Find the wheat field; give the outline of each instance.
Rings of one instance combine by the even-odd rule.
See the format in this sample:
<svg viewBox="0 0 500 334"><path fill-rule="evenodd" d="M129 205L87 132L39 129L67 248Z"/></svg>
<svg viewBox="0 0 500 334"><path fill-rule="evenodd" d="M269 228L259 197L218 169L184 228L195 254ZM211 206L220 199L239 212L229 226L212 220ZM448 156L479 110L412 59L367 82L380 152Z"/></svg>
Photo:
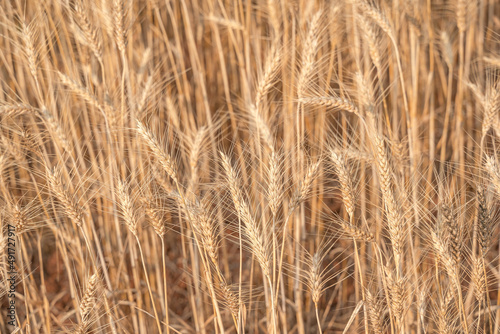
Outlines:
<svg viewBox="0 0 500 334"><path fill-rule="evenodd" d="M500 1L489 0L0 0L0 333L283 333L500 334L500 151Z"/></svg>

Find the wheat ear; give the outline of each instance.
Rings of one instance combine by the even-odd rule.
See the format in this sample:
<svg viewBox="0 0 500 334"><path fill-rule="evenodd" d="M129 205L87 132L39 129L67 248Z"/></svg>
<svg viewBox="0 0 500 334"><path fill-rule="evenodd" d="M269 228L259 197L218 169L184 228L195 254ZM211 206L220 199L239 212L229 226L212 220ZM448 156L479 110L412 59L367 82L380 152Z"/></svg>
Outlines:
<svg viewBox="0 0 500 334"><path fill-rule="evenodd" d="M298 100L301 104L307 105L337 109L345 111L359 115L359 111L357 107L350 101L346 99L338 97L328 96L322 96L318 97L303 97Z"/></svg>
<svg viewBox="0 0 500 334"><path fill-rule="evenodd" d="M477 218L479 246L481 247L482 256L484 257L489 249L491 237L491 218L489 204L486 195L484 187L478 187L477 192L478 209Z"/></svg>
<svg viewBox="0 0 500 334"><path fill-rule="evenodd" d="M243 195L238 179L236 170L233 168L229 159L224 153L220 152L223 167L226 173L230 192L238 215L244 224L247 238L252 250L256 257L263 271L263 273L266 277L270 277L269 250L264 240L264 237L259 228L256 221L250 213L250 209Z"/></svg>
<svg viewBox="0 0 500 334"><path fill-rule="evenodd" d="M474 286L474 294L476 298L479 302L483 302L486 289L487 285L486 281L484 263L484 259L480 257L472 257L472 265L471 280Z"/></svg>
<svg viewBox="0 0 500 334"><path fill-rule="evenodd" d="M70 194L63 186L61 180L61 171L57 167L52 170L47 170L47 180L49 184L51 191L62 204L68 217L79 227L82 227L84 219L84 215L81 207L75 197Z"/></svg>
<svg viewBox="0 0 500 334"><path fill-rule="evenodd" d="M118 181L116 190L117 194L118 202L118 206L120 209L124 220L128 228L133 235L137 236L138 221L134 207L132 199L129 194L128 186L122 181Z"/></svg>
<svg viewBox="0 0 500 334"><path fill-rule="evenodd" d="M274 332L276 332L276 316L274 291L272 281L270 270L270 264L271 256L268 244L264 239L265 238L263 234L260 230L253 216L251 215L249 206L244 198L241 186L238 181L236 170L233 168L229 159L224 153L219 152L221 157L223 167L226 173L230 192L237 212L239 217L243 223L246 236L253 253L256 257L262 271L268 282L271 295L272 307L272 315Z"/></svg>
<svg viewBox="0 0 500 334"><path fill-rule="evenodd" d="M261 110L263 102L266 96L269 92L273 85L279 72L281 64L282 55L280 49L274 50L276 51L271 51L269 56L266 61L263 76L259 81L256 89L255 100L255 105L258 112Z"/></svg>
<svg viewBox="0 0 500 334"><path fill-rule="evenodd" d="M279 157L278 153L273 150L270 157L269 162L269 166L267 170L268 188L267 194L268 200L268 204L273 216L276 216L280 203L282 196L281 184L280 179L280 164Z"/></svg>
<svg viewBox="0 0 500 334"><path fill-rule="evenodd" d="M80 302L79 308L83 323L86 323L91 312L94 308L96 304L97 299L97 294L99 278L97 272L90 277L84 294Z"/></svg>
<svg viewBox="0 0 500 334"><path fill-rule="evenodd" d="M500 195L500 172L498 166L498 164L493 156L486 156L486 160L485 165L487 171L489 175L493 185L498 195Z"/></svg>
<svg viewBox="0 0 500 334"><path fill-rule="evenodd" d="M137 120L137 128L138 132L143 138L164 170L174 181L176 183L178 183L178 180L175 166L172 159L169 154L164 151L161 147L157 139L141 122Z"/></svg>
<svg viewBox="0 0 500 334"><path fill-rule="evenodd" d="M366 288L365 293L366 304L368 305L368 315L372 329L375 334L383 334L383 304L379 299L372 295L370 291Z"/></svg>
<svg viewBox="0 0 500 334"><path fill-rule="evenodd" d="M350 219L352 219L354 214L354 205L355 201L353 196L354 192L352 182L350 171L346 161L344 157L337 154L334 150L330 150L330 156L337 174L341 188L343 202Z"/></svg>
<svg viewBox="0 0 500 334"><path fill-rule="evenodd" d="M129 193L129 186L123 181L119 180L117 183L117 189L118 205L122 212L123 217L130 231L135 238L138 245L146 281L154 313L157 326L160 334L162 332L160 322L156 308L155 301L150 285L148 272L146 266L143 252L141 244L139 239L138 232L138 223L137 214L136 214L133 201Z"/></svg>
<svg viewBox="0 0 500 334"><path fill-rule="evenodd" d="M382 195L385 205L389 232L394 254L399 268L399 264L404 244L404 226L403 217L400 212L400 209L395 196L393 185L391 168L390 167L389 160L384 141L379 134L374 133L372 139L375 145L376 161Z"/></svg>
<svg viewBox="0 0 500 334"><path fill-rule="evenodd" d="M192 141L190 146L189 159L189 163L191 172L190 181L190 189L193 189L195 184L198 182L198 167L201 151L203 147L203 142L205 138L208 131L206 127L202 127L198 129Z"/></svg>
<svg viewBox="0 0 500 334"><path fill-rule="evenodd" d="M358 227L348 222L342 221L341 220L341 225L345 233L356 240L361 241L367 242L371 242L374 240L374 236L371 232L365 231Z"/></svg>
<svg viewBox="0 0 500 334"><path fill-rule="evenodd" d="M323 14L322 11L318 11L311 17L306 39L302 49L304 50L297 86L297 96L300 98L304 97L307 85L312 77L315 64L315 58L319 45L319 40L320 20Z"/></svg>
<svg viewBox="0 0 500 334"><path fill-rule="evenodd" d="M318 304L321 294L324 289L324 273L321 269L321 264L323 257L320 252L316 252L312 257L308 273L308 281L310 286L312 299L314 303L315 307L316 318L318 326L318 330L320 334L322 333L321 321L319 317Z"/></svg>
<svg viewBox="0 0 500 334"><path fill-rule="evenodd" d="M126 16L124 0L113 0L112 5L112 19L116 44L123 57L124 56L127 43L127 31L125 23L125 18Z"/></svg>
<svg viewBox="0 0 500 334"><path fill-rule="evenodd" d="M155 201L151 196L147 198L143 198L143 202L145 209L146 214L149 218L154 229L156 233L160 238L162 246L162 259L163 277L164 295L165 317L165 322L166 330L167 334L170 334L170 329L168 295L168 290L166 281L167 277L165 257L165 237L167 230L165 221L160 213L160 209L157 205Z"/></svg>
<svg viewBox="0 0 500 334"><path fill-rule="evenodd" d="M457 218L455 211L451 204L445 202L442 206L441 210L442 222L448 231L449 241L449 250L452 256L454 261L458 264L460 263L462 242L461 237L461 229L459 224Z"/></svg>
<svg viewBox="0 0 500 334"><path fill-rule="evenodd" d="M102 54L102 44L100 36L98 30L93 27L83 7L83 3L81 0L76 2L74 6L74 10L72 11L74 19L82 31L85 38L85 41L91 49L95 56L101 64L103 63Z"/></svg>
<svg viewBox="0 0 500 334"><path fill-rule="evenodd" d="M274 150L274 146L273 139L270 128L269 127L266 122L262 116L259 112L256 106L252 105L249 108L249 112L252 117L253 120L260 135L260 136L267 146L272 150Z"/></svg>
<svg viewBox="0 0 500 334"><path fill-rule="evenodd" d="M1 104L0 107L0 115L8 117L17 117L25 115L31 115L35 114L38 109L28 105L22 104Z"/></svg>

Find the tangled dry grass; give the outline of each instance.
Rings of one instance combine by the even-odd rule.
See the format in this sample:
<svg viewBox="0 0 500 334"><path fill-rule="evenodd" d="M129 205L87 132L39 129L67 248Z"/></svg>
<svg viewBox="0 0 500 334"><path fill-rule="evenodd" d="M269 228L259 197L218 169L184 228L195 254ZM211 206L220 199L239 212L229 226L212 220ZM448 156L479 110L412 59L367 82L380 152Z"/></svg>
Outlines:
<svg viewBox="0 0 500 334"><path fill-rule="evenodd" d="M91 0L0 0L0 256L0 332L35 333L465 333L500 333L500 269L499 246L500 154L497 149L500 132L500 2L483 0L342 0L338 1L260 0ZM8 226L16 226L16 293L9 297ZM14 299L17 309L16 327L8 324L7 307Z"/></svg>

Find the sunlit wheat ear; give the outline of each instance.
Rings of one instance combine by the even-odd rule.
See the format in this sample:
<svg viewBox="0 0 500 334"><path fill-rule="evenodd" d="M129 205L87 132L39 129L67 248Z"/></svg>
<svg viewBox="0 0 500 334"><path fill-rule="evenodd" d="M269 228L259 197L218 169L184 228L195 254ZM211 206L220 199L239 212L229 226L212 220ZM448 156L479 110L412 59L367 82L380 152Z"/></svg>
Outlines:
<svg viewBox="0 0 500 334"><path fill-rule="evenodd" d="M120 52L124 55L127 42L127 29L125 19L126 21L126 10L124 0L112 0L112 19L113 25L114 31L113 29L116 44Z"/></svg>
<svg viewBox="0 0 500 334"><path fill-rule="evenodd" d="M398 323L401 323L405 309L407 306L408 293L406 289L406 285L404 279L395 277L386 269L386 276L389 294L390 300L389 306L393 315Z"/></svg>
<svg viewBox="0 0 500 334"><path fill-rule="evenodd" d="M389 233L394 253L396 258L400 258L404 244L405 232L405 227L402 215L400 211L400 207L395 196L392 177L393 173L389 163L388 153L386 149L385 143L381 136L375 132L374 121L372 118L371 122L374 133L371 135L374 146L377 169L380 182L380 187L385 206ZM374 117L370 112L368 117L370 118Z"/></svg>
<svg viewBox="0 0 500 334"><path fill-rule="evenodd" d="M344 232L345 233L352 238L359 241L367 242L371 242L375 239L372 233L364 230L345 221L340 221L341 226Z"/></svg>
<svg viewBox="0 0 500 334"><path fill-rule="evenodd" d="M321 162L320 160L316 162L309 165L306 171L306 173L303 179L295 190L290 200L289 204L290 212L291 212L306 199L310 192L312 184L317 175Z"/></svg>
<svg viewBox="0 0 500 334"><path fill-rule="evenodd" d="M59 121L44 107L41 108L41 114L46 122L48 128L54 140L54 142L59 143L62 148L68 153L72 152L70 142L67 137L64 130L63 130Z"/></svg>
<svg viewBox="0 0 500 334"><path fill-rule="evenodd" d="M303 97L297 100L305 105L315 106L320 107L324 107L346 111L352 113L359 115L359 111L355 104L348 100L347 99L333 96L319 96L315 97Z"/></svg>
<svg viewBox="0 0 500 334"><path fill-rule="evenodd" d="M482 252L482 256L484 257L489 249L492 231L491 221L490 207L485 191L485 189L480 185L477 190L477 195L478 209L477 216L478 238L478 243L481 248Z"/></svg>
<svg viewBox="0 0 500 334"><path fill-rule="evenodd" d="M258 114L261 110L263 101L271 89L278 75L281 66L282 58L282 54L280 48L270 51L269 56L266 60L264 72L257 85L255 97L255 106Z"/></svg>
<svg viewBox="0 0 500 334"><path fill-rule="evenodd" d="M176 101L171 96L167 95L165 99L165 105L167 113L168 114L170 123L172 124L175 129L180 129L180 124L179 115L177 111L178 109L178 105Z"/></svg>
<svg viewBox="0 0 500 334"><path fill-rule="evenodd" d="M50 189L53 194L61 203L64 209L66 214L76 225L80 227L83 225L84 217L84 213L75 196L69 193L64 187L61 180L61 172L59 168L54 168L54 169L46 171L46 176Z"/></svg>
<svg viewBox="0 0 500 334"><path fill-rule="evenodd" d="M362 15L358 14L356 17L357 19L357 23L360 25L362 36L365 42L368 45L370 57L377 70L380 72L382 71L381 55L379 49L379 39L376 33L373 28L371 23L364 19Z"/></svg>
<svg viewBox="0 0 500 334"><path fill-rule="evenodd" d="M480 302L484 300L485 293L487 284L485 274L484 259L480 257L472 257L472 265L471 280L474 286L474 294L476 298Z"/></svg>
<svg viewBox="0 0 500 334"><path fill-rule="evenodd" d="M304 261L305 267L303 270L305 279L305 283L310 291L313 302L317 305L324 291L330 277L327 277L331 270L322 268L323 262L330 248L326 245L321 245L318 249L314 254L310 254L306 249ZM295 265L300 266L300 262Z"/></svg>
<svg viewBox="0 0 500 334"><path fill-rule="evenodd" d="M275 33L275 34L279 34L279 29L281 25L281 19L279 13L279 1L275 0L267 0L267 8L269 15L269 21L271 22L271 26L272 26Z"/></svg>
<svg viewBox="0 0 500 334"><path fill-rule="evenodd" d="M38 202L33 200L28 203L22 205L19 203L13 203L9 199L6 206L7 210L7 218L8 223L14 226L16 231L16 235L20 236L25 233L43 226L43 223L42 223L36 219L38 214Z"/></svg>
<svg viewBox="0 0 500 334"><path fill-rule="evenodd" d="M129 194L129 186L122 181L118 181L116 191L118 202L118 206L121 211L122 216L127 226L132 234L137 237L137 233L138 223L132 199Z"/></svg>
<svg viewBox="0 0 500 334"><path fill-rule="evenodd" d="M143 250L138 235L138 219L135 211L133 198L130 195L129 184L127 184L122 180L116 180L116 189L117 205L128 228L135 238L138 246L147 286L151 301L158 332L161 332L161 325L156 308L150 283Z"/></svg>
<svg viewBox="0 0 500 334"><path fill-rule="evenodd" d="M328 237L325 239L321 240L316 251L312 254L306 249L304 249L305 257L297 262L294 266L299 268L304 279L304 284L308 287L311 298L314 304L319 334L322 333L322 323L319 314L320 299L327 288L328 288L329 282L339 273L333 272L334 268L331 263L335 263L335 259L328 263L324 263L325 258L329 253L334 241ZM305 267L302 269L301 263L303 263ZM291 270L296 270L292 265Z"/></svg>
<svg viewBox="0 0 500 334"><path fill-rule="evenodd" d="M436 318L437 332L439 334L452 334L454 328L453 324L450 320L449 305L453 298L452 290L450 288L446 294L444 298L439 301L439 305L436 313L437 319Z"/></svg>
<svg viewBox="0 0 500 334"><path fill-rule="evenodd" d="M452 257L449 253L446 245L440 237L436 232L432 231L431 234L433 247L435 251L438 258L444 266L447 273L451 280L458 286L459 280L457 273L457 265Z"/></svg>
<svg viewBox="0 0 500 334"><path fill-rule="evenodd" d="M85 88L65 74L61 72L57 72L61 83L66 86L77 95L90 105L102 111L105 110L98 101L96 97L92 94Z"/></svg>
<svg viewBox="0 0 500 334"><path fill-rule="evenodd" d="M255 106L251 105L248 109L251 116L260 135L260 136L269 149L274 150L274 141L269 127L258 110Z"/></svg>
<svg viewBox="0 0 500 334"><path fill-rule="evenodd" d="M492 127L495 128L495 131L498 131L498 110L500 107L500 88L498 83L488 89L486 94L481 100L483 108L482 136L484 137Z"/></svg>
<svg viewBox="0 0 500 334"><path fill-rule="evenodd" d="M153 153L153 154L166 173L177 183L178 181L176 169L173 161L170 155L162 149L157 139L141 122L137 120L137 128L138 132L144 140Z"/></svg>
<svg viewBox="0 0 500 334"><path fill-rule="evenodd" d="M377 8L368 3L364 0L351 0L357 6L361 13L375 22L393 41L395 41L394 32L391 24L384 14Z"/></svg>
<svg viewBox="0 0 500 334"><path fill-rule="evenodd" d="M370 323L372 329L375 334L382 334L384 326L384 306L381 300L372 294L369 290L365 290L366 303L368 307L368 315Z"/></svg>
<svg viewBox="0 0 500 334"><path fill-rule="evenodd" d="M89 46L92 51L97 59L102 63L102 46L101 37L98 30L93 27L87 14L84 7L84 3L80 0L76 1L72 11L73 16L74 20L77 24L83 33L85 43Z"/></svg>
<svg viewBox="0 0 500 334"><path fill-rule="evenodd" d="M321 264L321 256L319 253L315 253L312 258L309 276L311 288L311 295L314 303L317 304L320 298L322 290L322 285Z"/></svg>
<svg viewBox="0 0 500 334"><path fill-rule="evenodd" d="M84 323L81 324L76 326L76 328L70 333L75 334L85 334L89 332L88 324Z"/></svg>
<svg viewBox="0 0 500 334"><path fill-rule="evenodd" d="M191 177L190 179L192 183L190 188L192 188L194 184L198 183L198 168L201 151L203 147L203 143L207 134L208 130L206 127L200 127L196 133L190 144L189 161L191 172Z"/></svg>
<svg viewBox="0 0 500 334"><path fill-rule="evenodd" d="M96 304L97 298L97 294L99 279L97 272L90 277L86 287L85 292L80 302L79 308L81 317L82 317L83 323L86 323L91 312L94 308Z"/></svg>
<svg viewBox="0 0 500 334"><path fill-rule="evenodd" d="M352 220L354 213L355 206L353 183L351 177L351 172L346 160L343 156L338 155L334 150L330 150L330 157L338 177L341 188L343 203L348 214Z"/></svg>
<svg viewBox="0 0 500 334"><path fill-rule="evenodd" d="M372 114L376 105L376 99L372 83L362 72L358 71L355 76L357 89L358 100L360 105L363 106L363 109Z"/></svg>
<svg viewBox="0 0 500 334"><path fill-rule="evenodd" d="M499 194L500 196L500 173L496 159L492 156L486 156L485 167L488 174L498 196Z"/></svg>
<svg viewBox="0 0 500 334"><path fill-rule="evenodd" d="M35 115L38 110L38 109L26 104L15 104L1 103L0 106L0 116L5 116L11 118L13 118L25 115Z"/></svg>
<svg viewBox="0 0 500 334"><path fill-rule="evenodd" d="M210 214L207 209L206 204L202 202L196 202L192 205L189 206L188 210L190 210L190 215L193 219L193 228L195 232L199 234L202 245L205 251L212 262L218 268L218 251L219 245L216 233L217 231L217 227Z"/></svg>
<svg viewBox="0 0 500 334"><path fill-rule="evenodd" d="M26 153L27 154L28 154L32 153L37 154L37 150L39 150L39 147L37 142L37 138L34 133L30 128L27 128L22 130L20 134L21 138L21 143L23 148Z"/></svg>
<svg viewBox="0 0 500 334"><path fill-rule="evenodd" d="M152 92L153 85L154 79L154 75L149 75L145 83L141 93L136 97L135 101L136 109L139 114L140 115L144 115L147 111L146 107L146 103ZM148 54L151 52L147 52Z"/></svg>
<svg viewBox="0 0 500 334"><path fill-rule="evenodd" d="M114 108L108 98L104 104L100 104L96 97L86 88L66 75L60 72L57 72L61 83L66 86L75 94L81 98L89 105L95 108L101 112L109 122L109 125L112 129L116 127L119 121L121 116L119 114Z"/></svg>
<svg viewBox="0 0 500 334"><path fill-rule="evenodd" d="M232 290L231 287L228 286L225 281L220 281L218 285L218 289L223 299L223 303L228 309L231 313L233 319L237 319L238 317L240 307L239 306L239 299L237 293Z"/></svg>
<svg viewBox="0 0 500 334"><path fill-rule="evenodd" d="M320 23L323 13L322 11L318 11L311 17L309 25L308 33L302 48L303 51L302 56L298 81L297 84L297 96L300 98L304 97L306 92L306 88L309 83L314 72L315 64L315 60L316 54L318 50L319 44L319 39L320 35L319 32L321 28Z"/></svg>
<svg viewBox="0 0 500 334"><path fill-rule="evenodd" d="M334 151L337 155L344 156L346 160L354 160L360 162L365 162L371 164L372 164L374 159L373 158L372 154L366 151L362 151L354 147L350 146L351 147L344 148L330 147L330 151Z"/></svg>
<svg viewBox="0 0 500 334"><path fill-rule="evenodd" d="M173 192L175 187L171 184L170 179L164 175L163 170L160 166L155 164L151 166L151 173L154 178L155 182L157 182L160 187L166 192L169 193Z"/></svg>
<svg viewBox="0 0 500 334"><path fill-rule="evenodd" d="M471 90L476 98L477 99L480 101L483 106L483 113L485 110L484 106L485 100L485 95L483 92L481 87L474 83L469 81L467 81L466 83L465 81L466 86ZM485 121L483 116L483 118L483 125Z"/></svg>
<svg viewBox="0 0 500 334"><path fill-rule="evenodd" d="M225 170L229 188L235 207L239 217L244 224L244 230L250 246L260 265L264 275L269 278L270 276L270 255L268 246L261 231L254 218L250 213L250 209L243 195L238 179L238 175L232 166L229 158L224 153L219 152L224 170Z"/></svg>
<svg viewBox="0 0 500 334"><path fill-rule="evenodd" d="M282 193L282 186L280 178L281 174L280 157L276 151L272 150L269 162L269 167L267 168L268 190L267 192L269 207L273 215L276 216L278 209L280 205L283 194Z"/></svg>
<svg viewBox="0 0 500 334"><path fill-rule="evenodd" d="M38 63L39 59L37 50L36 46L36 40L38 32L37 28L35 25L37 21L33 21L29 24L23 21L21 24L22 32L22 37L24 44L24 51L26 55L30 72L35 79L37 76Z"/></svg>
<svg viewBox="0 0 500 334"><path fill-rule="evenodd" d="M462 243L461 232L461 227L458 221L456 213L454 208L449 201L445 201L441 206L441 219L445 229L447 229L448 235L448 243L449 251L452 256L456 264L460 263Z"/></svg>
<svg viewBox="0 0 500 334"><path fill-rule="evenodd" d="M151 195L147 197L142 199L143 206L146 214L148 217L153 228L155 232L160 238L164 237L167 231L166 223L161 214L160 209L157 204L155 200Z"/></svg>
<svg viewBox="0 0 500 334"><path fill-rule="evenodd" d="M11 206L10 211L11 215L11 219L16 230L16 235L20 235L26 231L28 227L28 218L25 210L22 209L19 205L15 204Z"/></svg>

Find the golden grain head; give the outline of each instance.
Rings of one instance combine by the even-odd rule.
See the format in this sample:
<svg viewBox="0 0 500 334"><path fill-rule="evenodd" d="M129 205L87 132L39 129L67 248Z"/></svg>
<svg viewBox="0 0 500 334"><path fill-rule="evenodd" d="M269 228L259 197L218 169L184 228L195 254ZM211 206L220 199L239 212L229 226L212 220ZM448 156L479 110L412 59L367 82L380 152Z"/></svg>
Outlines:
<svg viewBox="0 0 500 334"><path fill-rule="evenodd" d="M0 0L0 273L0 293L6 306L15 305L15 319L10 321L10 309L1 311L0 332L47 333L301 333L496 333L500 327L498 257L500 177L500 106L499 1L271 0L236 1L84 0Z"/></svg>

